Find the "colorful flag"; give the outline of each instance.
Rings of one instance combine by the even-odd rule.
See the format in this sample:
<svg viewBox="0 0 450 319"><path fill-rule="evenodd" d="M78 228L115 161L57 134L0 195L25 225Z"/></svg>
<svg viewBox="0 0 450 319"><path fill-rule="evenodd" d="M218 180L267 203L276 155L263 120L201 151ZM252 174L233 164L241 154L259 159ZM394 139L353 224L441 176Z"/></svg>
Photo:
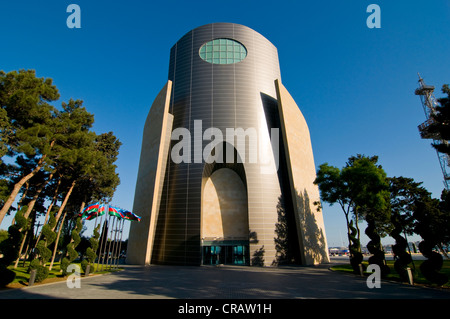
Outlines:
<svg viewBox="0 0 450 319"><path fill-rule="evenodd" d="M104 205L100 204L97 201L97 203L87 206L80 215L81 217L86 219L87 220L91 220L104 214L105 213L104 209L105 211Z"/></svg>
<svg viewBox="0 0 450 319"><path fill-rule="evenodd" d="M94 204L92 204L86 207L80 215L83 218L87 217L90 214L97 212L99 208L99 204L98 202Z"/></svg>
<svg viewBox="0 0 450 319"><path fill-rule="evenodd" d="M124 214L122 209L111 206L110 205L108 211L109 215L114 216L120 218L125 218Z"/></svg>
<svg viewBox="0 0 450 319"><path fill-rule="evenodd" d="M86 220L91 220L97 217L99 217L105 214L105 207L102 203L102 205L100 205L99 209L91 214L89 214L86 218Z"/></svg>
<svg viewBox="0 0 450 319"><path fill-rule="evenodd" d="M141 217L129 211L124 211L124 215L125 217L123 218L130 220L132 220L140 222L141 218Z"/></svg>

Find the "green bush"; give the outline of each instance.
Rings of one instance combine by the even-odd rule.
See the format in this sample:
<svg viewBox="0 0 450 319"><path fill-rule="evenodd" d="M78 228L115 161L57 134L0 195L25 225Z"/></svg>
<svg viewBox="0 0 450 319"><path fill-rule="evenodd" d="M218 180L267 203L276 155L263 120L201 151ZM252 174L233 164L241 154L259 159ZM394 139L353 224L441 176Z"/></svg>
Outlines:
<svg viewBox="0 0 450 319"><path fill-rule="evenodd" d="M23 233L27 230L28 224L28 220L23 216L23 212L27 210L27 206L23 206L21 210L16 213L15 218L15 224L9 227L8 232L9 237L0 243L0 253L4 255L0 260L0 286L5 286L14 280L16 273L6 268L19 257L19 250L24 236Z"/></svg>
<svg viewBox="0 0 450 319"><path fill-rule="evenodd" d="M56 221L54 216L50 214L49 222L43 226L42 233L42 238L36 246L36 253L38 258L31 261L29 270L36 269L36 276L35 281L40 282L46 279L49 273L49 269L45 265L50 259L52 256L52 251L46 247L51 244L55 241L56 237L56 233L51 230L56 225Z"/></svg>
<svg viewBox="0 0 450 319"><path fill-rule="evenodd" d="M87 259L86 259L81 262L81 266L84 272L85 270L86 272L86 267L91 264L95 262L97 256L96 253L99 244L98 239L100 235L99 231L100 225L100 224L94 229L94 233L93 236L89 239L91 247L86 248L86 253Z"/></svg>
<svg viewBox="0 0 450 319"><path fill-rule="evenodd" d="M79 235L80 230L81 232L82 226L81 218L77 218L76 223L75 229L72 231L71 236L72 234L72 239L70 243L65 247L67 247L67 251L68 257L64 257L61 263L61 268L64 276L68 275L67 270L68 266L78 257L78 253L75 249L81 241L81 237Z"/></svg>

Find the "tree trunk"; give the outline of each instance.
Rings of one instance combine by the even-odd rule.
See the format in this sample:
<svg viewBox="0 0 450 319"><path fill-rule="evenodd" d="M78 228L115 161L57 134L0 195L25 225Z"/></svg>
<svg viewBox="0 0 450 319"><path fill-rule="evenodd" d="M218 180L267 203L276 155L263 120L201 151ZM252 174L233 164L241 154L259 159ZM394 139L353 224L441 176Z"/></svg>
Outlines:
<svg viewBox="0 0 450 319"><path fill-rule="evenodd" d="M17 207L17 211L20 211L21 206L24 199L25 198L29 188L29 182L26 182L25 184L26 186L25 191L23 193L21 198L18 202ZM15 215L12 220L11 226L12 225L16 224L15 223Z"/></svg>
<svg viewBox="0 0 450 319"><path fill-rule="evenodd" d="M24 217L28 219L29 216L32 211L39 196L42 191L47 183L52 179L53 175L53 173L52 173L47 180L43 183L41 185L36 191L35 195L34 195L32 200L28 203L27 210L24 215ZM17 268L24 245L25 242L28 236L24 236L19 252L19 256L16 261L14 268Z"/></svg>
<svg viewBox="0 0 450 319"><path fill-rule="evenodd" d="M61 222L60 225L58 232L57 239L56 237L54 248L52 257L51 262L49 267L49 271L52 269L55 257L56 257L56 253L58 249L58 244L59 240L62 230L62 229L64 225L64 221L66 214L64 214Z"/></svg>
<svg viewBox="0 0 450 319"><path fill-rule="evenodd" d="M61 179L59 179L55 191L54 196L48 208L47 209L44 222L43 225L47 224L49 217L49 215L51 211L53 206L57 201L58 192L60 183L61 183ZM35 249L39 241L41 237L43 228L42 228L37 239L35 245Z"/></svg>
<svg viewBox="0 0 450 319"><path fill-rule="evenodd" d="M351 237L350 222L348 217L348 213L345 213L346 221L347 231L348 245L349 251L350 253L351 245Z"/></svg>
<svg viewBox="0 0 450 319"><path fill-rule="evenodd" d="M438 244L437 246L442 254L447 258L445 259L450 259L446 251L443 249L442 244Z"/></svg>
<svg viewBox="0 0 450 319"><path fill-rule="evenodd" d="M40 171L43 166L45 162L46 155L43 155L39 161L36 167L34 168L32 172L21 178L21 180L15 184L13 190L10 195L9 197L0 211L0 224L2 223L3 219L6 215L6 214L12 205L20 190L25 183L33 177L36 173Z"/></svg>
<svg viewBox="0 0 450 319"><path fill-rule="evenodd" d="M86 203L87 202L83 201L80 207L80 212L79 210L80 216L82 214L85 207Z"/></svg>
<svg viewBox="0 0 450 319"><path fill-rule="evenodd" d="M47 209L46 215L45 217L44 224L46 224L48 220L49 216L50 213L53 207L57 202L59 188L61 184L62 178L59 178L55 189L54 195L50 204L48 208Z"/></svg>
<svg viewBox="0 0 450 319"><path fill-rule="evenodd" d="M74 180L71 185L70 189L68 191L60 208L56 217L56 222L55 227L51 230L54 231L59 220L65 207L72 192L75 186L76 182L76 180ZM64 221L66 214L64 214L63 218L60 224L60 229L59 227L58 235L56 240L52 258L50 266L49 270L50 269L51 271L54 261L54 259L56 255L57 247L59 239L63 226Z"/></svg>
<svg viewBox="0 0 450 319"><path fill-rule="evenodd" d="M20 261L20 259L23 248L28 236L28 231L26 231L23 237L23 238L18 254L18 256L14 264L14 269L17 269L19 261Z"/></svg>
<svg viewBox="0 0 450 319"><path fill-rule="evenodd" d="M40 194L43 190L47 184L53 177L54 173L52 172L47 180L44 181L41 185L36 191L35 195L34 195L32 200L28 203L28 208L24 215L24 217L28 218L29 215L33 209L36 202L39 197Z"/></svg>
<svg viewBox="0 0 450 319"><path fill-rule="evenodd" d="M357 230L357 238L359 245L359 252L362 252L360 242L360 232L361 234L359 227L359 222L358 213L357 209L354 209L355 221L355 227Z"/></svg>
<svg viewBox="0 0 450 319"><path fill-rule="evenodd" d="M76 180L74 180L71 185L71 186L66 195L63 202L60 207L58 212L55 218L56 219L56 223L58 223L59 218L60 218L63 211L73 190L75 186L76 182ZM54 228L51 230L54 231Z"/></svg>

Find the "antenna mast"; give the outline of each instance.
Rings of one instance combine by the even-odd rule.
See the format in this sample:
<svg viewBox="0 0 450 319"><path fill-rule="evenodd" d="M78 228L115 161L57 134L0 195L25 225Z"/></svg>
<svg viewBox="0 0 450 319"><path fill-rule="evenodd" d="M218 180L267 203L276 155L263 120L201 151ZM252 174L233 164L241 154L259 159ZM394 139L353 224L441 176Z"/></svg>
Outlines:
<svg viewBox="0 0 450 319"><path fill-rule="evenodd" d="M436 100L434 96L434 86L426 85L424 81L418 72L420 86L415 90L415 94L420 96L421 101L426 117L426 121L418 126L419 131L422 139L433 139L433 145L447 144L449 142L446 140L442 140L438 133L431 131L430 127L434 122L432 115L436 113L436 109L437 104ZM449 158L447 154L438 152L436 149L436 151L444 178L444 185L447 190L449 189L449 184L450 176L447 172L447 167L449 164Z"/></svg>

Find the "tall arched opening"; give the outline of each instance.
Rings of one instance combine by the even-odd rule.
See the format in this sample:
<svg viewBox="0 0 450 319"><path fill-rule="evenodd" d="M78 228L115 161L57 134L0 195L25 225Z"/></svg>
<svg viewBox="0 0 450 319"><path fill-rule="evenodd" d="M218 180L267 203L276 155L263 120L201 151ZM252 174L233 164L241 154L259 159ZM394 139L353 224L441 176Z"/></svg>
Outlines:
<svg viewBox="0 0 450 319"><path fill-rule="evenodd" d="M239 171L232 168L229 168L237 165L216 165L205 167L206 177L204 173L202 192L201 237L202 261L203 265L229 264L242 265L249 265L249 233L248 210L248 199L246 186L243 180L244 176L240 176Z"/></svg>

